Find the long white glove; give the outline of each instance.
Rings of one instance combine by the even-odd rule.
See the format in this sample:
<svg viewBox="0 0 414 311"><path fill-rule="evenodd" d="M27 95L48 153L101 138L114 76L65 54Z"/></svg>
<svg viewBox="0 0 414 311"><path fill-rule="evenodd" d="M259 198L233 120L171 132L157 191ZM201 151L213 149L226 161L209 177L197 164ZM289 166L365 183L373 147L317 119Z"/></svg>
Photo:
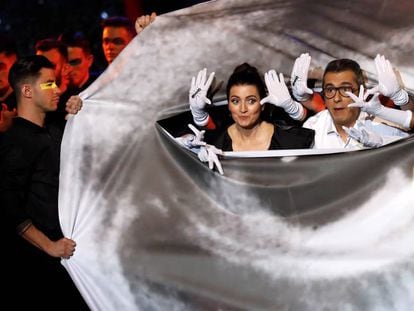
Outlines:
<svg viewBox="0 0 414 311"><path fill-rule="evenodd" d="M372 115L377 116L385 120L392 122L401 126L408 129L410 128L410 124L412 117L412 113L409 109L405 111L386 107L381 104L379 100L379 92L375 93L369 101L365 101L369 94L367 91L364 95L364 88L361 84L358 98L354 93L348 92L347 93L354 102L348 105L348 107L358 107L362 110Z"/></svg>
<svg viewBox="0 0 414 311"><path fill-rule="evenodd" d="M205 126L208 122L208 118L209 116L205 109L206 104L210 105L211 103L210 99L207 98L207 92L211 84L215 74L216 73L212 72L207 79L207 69L205 68L198 72L197 77L192 77L190 90L189 93L189 102L194 122L199 126Z"/></svg>
<svg viewBox="0 0 414 311"><path fill-rule="evenodd" d="M350 137L356 140L366 147L379 147L383 145L383 140L381 136L373 132L368 130L362 122L358 120L354 126L354 127L349 128L344 126L342 127L348 135Z"/></svg>
<svg viewBox="0 0 414 311"><path fill-rule="evenodd" d="M308 74L311 60L311 56L307 53L303 53L296 59L291 73L291 80L290 80L292 92L295 99L296 99L300 102L309 100L313 94L313 90L307 87Z"/></svg>
<svg viewBox="0 0 414 311"><path fill-rule="evenodd" d="M400 85L398 79L389 60L388 60L382 55L378 54L375 58L375 63L376 69L378 76L378 85L368 91L368 94L373 94L378 92L385 96L390 98L396 105L404 105L408 103L409 99L408 93Z"/></svg>
<svg viewBox="0 0 414 311"><path fill-rule="evenodd" d="M265 74L265 80L266 86L268 90L268 96L262 99L260 102L262 105L267 102L279 107L283 108L289 115L293 119L297 120L301 120L304 118L305 112L302 105L292 99L284 80L284 76L281 72L278 76L275 70L271 70Z"/></svg>

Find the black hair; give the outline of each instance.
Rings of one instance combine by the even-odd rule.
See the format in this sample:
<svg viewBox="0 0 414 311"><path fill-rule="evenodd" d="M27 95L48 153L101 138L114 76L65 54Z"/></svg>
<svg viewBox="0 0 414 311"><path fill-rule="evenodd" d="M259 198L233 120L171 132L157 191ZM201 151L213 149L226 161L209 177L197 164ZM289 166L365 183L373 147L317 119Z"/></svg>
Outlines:
<svg viewBox="0 0 414 311"><path fill-rule="evenodd" d="M353 72L355 74L357 83L359 88L360 84L365 86L365 80L363 72L358 63L353 60L349 59L338 59L332 61L328 63L325 69L323 77L323 87L325 83L325 78L326 74L332 72L336 73L345 71L349 70Z"/></svg>
<svg viewBox="0 0 414 311"><path fill-rule="evenodd" d="M81 48L86 55L90 55L93 53L92 52L89 40L86 37L83 32L79 31L75 31L77 32L68 32L64 33L59 36L58 41L62 42L64 44L68 47L77 47Z"/></svg>
<svg viewBox="0 0 414 311"><path fill-rule="evenodd" d="M134 25L127 17L121 16L112 16L114 17L109 17L101 21L101 24L102 28L109 27L122 27L126 29L133 37L136 33Z"/></svg>
<svg viewBox="0 0 414 311"><path fill-rule="evenodd" d="M0 53L3 53L7 55L7 56L14 55L18 56L17 45L15 39L10 34L6 33L0 33Z"/></svg>
<svg viewBox="0 0 414 311"><path fill-rule="evenodd" d="M49 68L54 70L54 66L46 57L39 55L34 55L21 58L14 63L10 69L8 78L11 86L16 91L22 84L27 83L33 83L40 75L40 70L43 68ZM17 95L20 92L15 92L17 97Z"/></svg>
<svg viewBox="0 0 414 311"><path fill-rule="evenodd" d="M35 50L45 52L49 51L53 49L57 49L60 55L62 55L67 61L68 57L67 46L61 41L56 40L58 39L50 38L45 38L47 39L40 40L36 42L35 46Z"/></svg>
<svg viewBox="0 0 414 311"><path fill-rule="evenodd" d="M252 66L247 63L243 63L235 68L233 72L228 80L226 90L227 98L229 98L230 90L232 86L239 85L252 85L257 87L260 97L262 98L266 97L266 91L265 84L262 77L259 73L256 67Z"/></svg>

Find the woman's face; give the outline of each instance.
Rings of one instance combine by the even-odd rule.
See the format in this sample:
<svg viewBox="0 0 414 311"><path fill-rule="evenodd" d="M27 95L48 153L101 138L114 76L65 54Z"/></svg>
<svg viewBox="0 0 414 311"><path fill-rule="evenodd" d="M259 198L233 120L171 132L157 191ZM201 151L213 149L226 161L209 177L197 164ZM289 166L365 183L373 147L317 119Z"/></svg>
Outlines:
<svg viewBox="0 0 414 311"><path fill-rule="evenodd" d="M261 98L260 97L257 87L253 85L235 85L231 87L229 94L228 104L232 117L236 124L242 128L246 129L250 129L257 125L263 107L260 103Z"/></svg>

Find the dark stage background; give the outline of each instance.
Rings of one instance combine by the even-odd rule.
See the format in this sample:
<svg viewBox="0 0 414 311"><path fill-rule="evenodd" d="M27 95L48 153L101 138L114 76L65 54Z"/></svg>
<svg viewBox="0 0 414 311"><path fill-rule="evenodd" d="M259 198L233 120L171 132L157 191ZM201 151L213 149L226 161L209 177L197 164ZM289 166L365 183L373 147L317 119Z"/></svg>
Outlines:
<svg viewBox="0 0 414 311"><path fill-rule="evenodd" d="M2 0L0 3L0 32L6 32L10 33L15 37L18 46L19 54L23 56L32 54L34 50L34 45L37 40L49 37L56 37L65 32L69 32L82 31L90 41L95 59L92 70L99 71L105 69L106 65L101 46L101 28L100 23L103 18L107 16L124 15L133 21L140 15L156 12L158 15L206 1L196 0L177 0L173 1L165 0L155 0L151 1L141 0L90 0L86 1L82 0Z"/></svg>

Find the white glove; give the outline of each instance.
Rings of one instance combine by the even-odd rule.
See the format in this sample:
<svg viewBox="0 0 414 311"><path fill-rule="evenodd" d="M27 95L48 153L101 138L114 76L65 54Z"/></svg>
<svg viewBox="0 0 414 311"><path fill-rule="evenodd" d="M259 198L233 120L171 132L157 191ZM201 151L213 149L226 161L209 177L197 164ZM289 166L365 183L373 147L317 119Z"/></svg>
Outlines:
<svg viewBox="0 0 414 311"><path fill-rule="evenodd" d="M383 145L383 140L381 136L375 133L368 130L362 122L358 120L354 126L354 127L349 128L344 126L342 127L348 135L350 137L361 143L363 146L368 147L379 147Z"/></svg>
<svg viewBox="0 0 414 311"><path fill-rule="evenodd" d="M279 107L283 108L289 115L293 119L298 120L302 120L305 114L305 112L302 105L292 99L284 80L284 76L281 72L278 76L275 70L271 70L265 74L265 80L266 86L268 90L268 96L262 99L260 102L262 105L267 102Z"/></svg>
<svg viewBox="0 0 414 311"><path fill-rule="evenodd" d="M182 136L175 138L178 143L183 146L190 149L198 148L201 146L205 146L206 142L202 141L204 140L205 129L200 131L191 124L188 124L188 127L195 133L193 134L186 134Z"/></svg>
<svg viewBox="0 0 414 311"><path fill-rule="evenodd" d="M221 149L219 149L212 145L207 144L204 146L200 147L200 151L198 153L198 158L203 162L208 162L209 167L212 171L215 165L220 174L222 175L224 174L221 163L220 162L217 155L222 155L223 153Z"/></svg>
<svg viewBox="0 0 414 311"><path fill-rule="evenodd" d="M180 145L189 149L196 153L200 161L204 162L208 162L210 170L214 169L214 163L222 176L224 173L220 162L217 155L223 155L223 150L219 149L212 145L207 144L203 141L204 137L205 130L200 131L190 123L188 126L195 134L186 134L182 136L174 138Z"/></svg>
<svg viewBox="0 0 414 311"><path fill-rule="evenodd" d="M207 80L207 69L205 68L199 71L197 77L192 77L191 83L191 87L189 93L189 102L194 122L199 126L205 126L208 122L209 115L205 110L205 106L206 104L210 105L211 103L210 99L207 98L207 92L211 84L215 74L213 71L210 75Z"/></svg>
<svg viewBox="0 0 414 311"><path fill-rule="evenodd" d="M381 104L379 100L379 93L374 93L373 97L369 101L365 101L369 94L370 96L369 92L364 93L364 88L361 84L358 98L355 94L347 91L347 95L355 102L348 105L348 107L359 107L363 111L369 114L376 116L399 125L405 128L410 128L410 124L412 117L412 113L409 109L405 111L386 107Z"/></svg>
<svg viewBox="0 0 414 311"><path fill-rule="evenodd" d="M378 92L385 96L390 98L396 105L404 105L408 103L409 97L407 91L401 88L396 74L395 73L389 60L385 59L383 55L378 54L375 58L375 63L376 69L378 76L378 85L368 91L368 94L373 94Z"/></svg>
<svg viewBox="0 0 414 311"><path fill-rule="evenodd" d="M296 59L291 73L291 80L290 80L292 91L294 98L301 102L309 100L312 94L313 94L313 90L307 87L308 74L311 60L311 58L308 53L303 53Z"/></svg>

